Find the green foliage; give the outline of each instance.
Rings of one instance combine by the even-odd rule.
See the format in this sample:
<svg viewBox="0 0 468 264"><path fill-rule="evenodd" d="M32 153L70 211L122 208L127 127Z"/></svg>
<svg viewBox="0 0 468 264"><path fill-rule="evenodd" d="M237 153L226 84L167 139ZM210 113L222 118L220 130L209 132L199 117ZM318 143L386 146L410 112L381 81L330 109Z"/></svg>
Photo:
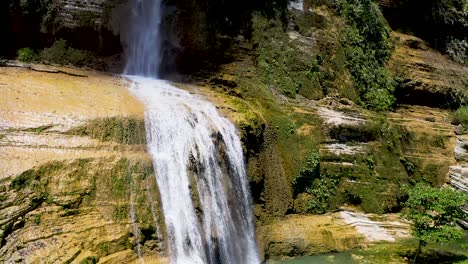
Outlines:
<svg viewBox="0 0 468 264"><path fill-rule="evenodd" d="M375 160L373 155L371 154L369 154L366 159L367 165L367 167L370 169L368 170L373 170L375 167Z"/></svg>
<svg viewBox="0 0 468 264"><path fill-rule="evenodd" d="M10 187L15 190L19 190L30 187L40 187L43 183L47 182L47 178L50 173L60 170L64 165L60 162L52 162L42 166L38 168L25 171L12 180Z"/></svg>
<svg viewBox="0 0 468 264"><path fill-rule="evenodd" d="M404 216L408 219L412 221L412 234L419 239L424 245L430 242L443 243L447 243L461 237L463 231L457 226L456 219L465 219L468 215L467 213L463 212L462 207L468 202L468 196L462 192L448 188L437 189L421 184L410 188L406 188L409 198L404 204L405 207Z"/></svg>
<svg viewBox="0 0 468 264"><path fill-rule="evenodd" d="M42 52L37 53L30 48L23 48L18 51L18 60L25 62L39 62L43 63L64 65L87 66L97 68L103 68L103 63L102 59L98 58L93 52L82 50L75 49L68 46L65 40L61 39L54 42L52 46L41 51Z"/></svg>
<svg viewBox="0 0 468 264"><path fill-rule="evenodd" d="M317 40L318 47L312 47L312 43L309 45L303 43L309 40L302 35L297 38L289 36L286 30L284 22L278 17L275 19L268 19L260 14L255 14L253 18L253 41L255 45L257 65L262 81L267 84L272 85L280 92L289 97L293 98L298 94L310 99L320 99L338 86L345 86L342 81L336 81L340 78L344 78L343 72L345 68L344 63L344 53L333 42L337 42L323 37L324 39ZM305 34L305 32L318 27L320 23L311 18L307 14L299 15L290 14L292 22L297 24L298 30Z"/></svg>
<svg viewBox="0 0 468 264"><path fill-rule="evenodd" d="M292 183L293 191L295 195L302 193L308 190L312 185L314 179L319 178L320 174L320 160L318 152L314 151L307 157L306 161L306 165L295 178Z"/></svg>
<svg viewBox="0 0 468 264"><path fill-rule="evenodd" d="M308 212L316 214L323 214L327 212L330 208L331 203L330 202L331 198L336 194L337 187L340 179L331 178L327 177L322 177L322 178L314 180L312 187L307 191L314 197L309 201L308 208Z"/></svg>
<svg viewBox="0 0 468 264"><path fill-rule="evenodd" d="M79 264L96 264L98 262L99 258L95 256L89 256L91 257L87 257L79 262L81 263Z"/></svg>
<svg viewBox="0 0 468 264"><path fill-rule="evenodd" d="M417 169L416 165L415 165L405 157L400 157L400 161L404 167L409 176L413 175L416 171Z"/></svg>
<svg viewBox="0 0 468 264"><path fill-rule="evenodd" d="M291 64L298 70L307 69L307 64L299 57L297 51L291 44L286 33L284 32L281 20L279 18L273 19L268 19L257 13L253 18L253 40L258 46L256 50L257 54L257 64L260 71L262 80L266 83L272 84L284 95L294 98L301 85L297 77L297 73L290 68Z"/></svg>
<svg viewBox="0 0 468 264"><path fill-rule="evenodd" d="M466 128L468 128L468 106L462 106L453 113L453 118L452 123L456 125L462 125Z"/></svg>
<svg viewBox="0 0 468 264"><path fill-rule="evenodd" d="M390 30L376 4L371 0L360 1L356 0L341 0L325 3L328 7L333 8L338 16L344 18L346 24L341 33L341 40L339 44L339 33L324 34L320 31L333 26L333 22L339 20L335 17L312 14L300 14L290 13L290 20L301 36L290 37L286 31L286 25L278 18L269 20L260 15L255 15L253 21L253 41L256 46L257 64L264 82L275 86L279 91L287 96L292 97L298 94L310 99L319 99L329 94L336 95L335 90L340 95L357 101L359 96L362 105L373 110L382 111L391 109L395 104L394 91L394 82L387 72L386 63L390 57L393 47L390 37ZM312 47L305 44L312 31L319 34L314 35L315 42ZM351 83L346 78L348 70L353 79L354 89L351 88Z"/></svg>
<svg viewBox="0 0 468 264"><path fill-rule="evenodd" d="M368 142L373 141L379 138L380 134L379 128L377 124L370 123L372 124L364 124L357 126L351 125L341 125L330 128L329 133L330 137L337 140L341 142Z"/></svg>
<svg viewBox="0 0 468 264"><path fill-rule="evenodd" d="M36 214L38 215L34 215L33 218L33 222L35 225L39 225L41 222L42 215L40 214Z"/></svg>
<svg viewBox="0 0 468 264"><path fill-rule="evenodd" d="M390 30L378 8L377 4L370 0L338 0L335 4L335 8L338 14L344 18L347 24L344 30L342 41L346 48L346 64L352 76L362 102L365 107L379 111L388 110L392 108L395 102L394 91L395 84L390 77L386 68L386 63L390 57L393 47L390 36Z"/></svg>
<svg viewBox="0 0 468 264"><path fill-rule="evenodd" d="M66 65L87 66L91 66L100 62L98 59L92 52L81 50L76 49L67 46L66 41L61 39L54 42L52 46L43 50L40 55L42 61L48 63Z"/></svg>
<svg viewBox="0 0 468 264"><path fill-rule="evenodd" d="M104 242L100 244L99 245L99 254L101 255L105 255L109 254L109 249L110 247L109 242Z"/></svg>
<svg viewBox="0 0 468 264"><path fill-rule="evenodd" d="M457 39L452 39L447 43L446 48L446 52L452 60L456 61L457 62L468 66L468 40L466 39L461 39L463 40Z"/></svg>
<svg viewBox="0 0 468 264"><path fill-rule="evenodd" d="M315 151L310 154L306 160L306 165L300 172L292 182L294 194L296 196L301 193L307 193L312 196L307 205L307 210L309 213L320 214L326 213L331 207L331 201L335 194L340 180L335 177L331 177L326 174L321 175L320 168L320 158L318 152Z"/></svg>
<svg viewBox="0 0 468 264"><path fill-rule="evenodd" d="M114 210L113 219L117 221L121 221L126 220L129 214L129 210L130 210L128 205L119 204L121 205L116 205L114 206Z"/></svg>
<svg viewBox="0 0 468 264"><path fill-rule="evenodd" d="M33 50L29 48L23 48L18 50L17 55L18 60L24 62L33 62L38 60L39 59L39 55Z"/></svg>

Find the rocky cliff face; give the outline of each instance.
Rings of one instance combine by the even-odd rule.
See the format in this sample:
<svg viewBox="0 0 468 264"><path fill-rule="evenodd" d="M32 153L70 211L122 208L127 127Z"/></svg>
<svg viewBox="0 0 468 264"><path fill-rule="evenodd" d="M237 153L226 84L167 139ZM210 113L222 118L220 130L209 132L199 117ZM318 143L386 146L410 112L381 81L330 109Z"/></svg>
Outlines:
<svg viewBox="0 0 468 264"><path fill-rule="evenodd" d="M400 103L409 104L421 105L444 108L456 108L462 104L466 103L467 98L466 85L464 78L468 71L468 67L452 61L446 56L431 48L428 43L419 38L409 35L398 33L393 33L396 43L395 50L389 63L389 67L397 77L400 83L397 89L397 98Z"/></svg>
<svg viewBox="0 0 468 264"><path fill-rule="evenodd" d="M60 73L44 73L23 69L1 68L0 82L5 92L0 105L0 167L1 171L0 188L1 205L0 212L0 253L2 262L39 263L45 259L51 262L81 263L85 261L104 263L137 263L139 248L146 263L166 263L165 229L160 210L159 198L151 162L145 150L145 136L142 105L126 92L128 81L97 73L65 69L61 70L81 76L71 76ZM261 123L261 118L249 101L220 91L213 86L178 84L183 88L202 95L216 104L221 112L237 124L243 137L255 199L259 244L266 257L271 258L321 253L358 247L375 242L340 214L317 216L294 216L283 219L284 215L293 208L293 196L290 185L290 163L276 138L285 136ZM298 133L306 137L310 136L310 125L304 125ZM130 217L131 210L135 210L136 220ZM43 70L46 66L35 65L34 69Z"/></svg>
<svg viewBox="0 0 468 264"><path fill-rule="evenodd" d="M125 82L116 78L90 72L84 72L88 77L75 77L59 74L48 74L20 69L1 68L0 81L3 93L0 112L0 190L1 194L0 225L1 261L5 263L28 263L57 262L80 263L87 260L113 263L120 262L130 263L136 260L135 248L138 236L142 244L147 244L142 250L149 263L165 262L159 256L165 252L162 237L165 228L159 226L158 198L151 161L145 151L145 137L143 121L143 107L127 93ZM129 216L132 204L138 218L133 222ZM132 232L133 224L138 224L139 235ZM131 203L130 196L133 192L135 199Z"/></svg>
<svg viewBox="0 0 468 264"><path fill-rule="evenodd" d="M173 1L179 10L175 24L182 23L181 45L191 47L197 61L190 65L198 71L177 85L207 98L215 104L220 112L235 123L242 138L253 198L260 247L268 258L313 254L350 249L375 242L375 233L361 230L383 230L385 240L407 236L407 224L396 221L394 215L383 217L345 211L350 209L377 214L399 212L403 195L400 186L423 181L439 187L450 182L461 189L466 188L466 137L455 133L456 129L451 123L451 111L442 109L457 107L466 97L462 76L468 72L467 68L448 59L419 38L393 32L396 46L388 66L398 82L397 92L398 108L387 113L369 111L360 106L356 88L344 61L345 52L341 38L346 22L325 5L309 6L311 2L303 1L286 28L275 27L271 14L265 18L267 28L278 35L274 43L282 45L270 64L287 61L282 55L298 60L278 67L280 74L266 64L264 69L273 73L271 82L265 81L260 72L255 47L243 37L233 37L218 28L210 29L223 37L213 42L216 52L201 53L209 39L207 28L208 15L200 5L211 1ZM142 105L126 92L127 81L106 74L65 69L87 77L0 67L0 86L2 90L0 101L0 260L4 262L40 263L46 257L52 262L136 263L139 245L146 263L167 263L164 239L164 228L159 211L158 193L150 160L145 150L145 136ZM99 47L102 35L112 19L111 14L125 8L125 1L64 1L52 1L53 19L49 21L49 33L62 27L64 36ZM310 81L292 87L294 96L286 97L281 90L286 85L297 84L291 72ZM30 38L22 23L14 23L16 33ZM129 217L132 204L137 217L134 221ZM242 26L231 21L236 35ZM10 21L23 18L10 12ZM255 7L241 14L249 18ZM336 209L343 212L316 216ZM381 1L381 5L392 6L393 1ZM312 67L298 68L296 62ZM280 80L286 72L287 83ZM120 47L118 38L111 42ZM204 60L215 56L217 61Z"/></svg>

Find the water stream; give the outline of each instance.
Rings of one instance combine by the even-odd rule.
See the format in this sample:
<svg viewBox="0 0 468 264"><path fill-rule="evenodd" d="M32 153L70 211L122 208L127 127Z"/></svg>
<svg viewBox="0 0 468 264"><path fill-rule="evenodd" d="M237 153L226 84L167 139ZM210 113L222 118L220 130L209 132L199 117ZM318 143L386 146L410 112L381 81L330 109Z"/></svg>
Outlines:
<svg viewBox="0 0 468 264"><path fill-rule="evenodd" d="M126 34L127 76L133 83L131 90L145 105L145 119L148 151L152 157L161 198L162 206L168 239L167 243L171 263L182 264L225 264L255 264L260 263L257 250L249 190L241 144L233 124L219 115L214 106L199 97L177 88L165 81L156 79L160 61L160 50L161 0L134 0L131 4L132 16L130 20L130 31Z"/></svg>

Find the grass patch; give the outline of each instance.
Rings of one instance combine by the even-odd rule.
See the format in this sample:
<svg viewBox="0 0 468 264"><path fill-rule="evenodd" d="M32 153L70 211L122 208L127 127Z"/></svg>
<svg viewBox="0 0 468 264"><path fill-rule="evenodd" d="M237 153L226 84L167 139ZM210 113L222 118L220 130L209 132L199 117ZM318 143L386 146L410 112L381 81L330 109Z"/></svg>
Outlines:
<svg viewBox="0 0 468 264"><path fill-rule="evenodd" d="M127 205L119 204L121 205L116 205L114 206L114 210L113 219L117 221L123 221L129 217L129 206Z"/></svg>
<svg viewBox="0 0 468 264"><path fill-rule="evenodd" d="M53 125L43 125L38 127L25 129L24 131L29 132L33 132L39 134L46 131L47 130L53 127Z"/></svg>
<svg viewBox="0 0 468 264"><path fill-rule="evenodd" d="M104 141L114 141L123 144L146 144L146 136L144 120L140 119L120 117L113 117L109 118L95 119L82 126L70 130L66 132L67 134L83 136L87 136Z"/></svg>
<svg viewBox="0 0 468 264"><path fill-rule="evenodd" d="M36 214L38 215L34 215L33 218L33 223L36 225L40 225L41 222L42 214Z"/></svg>
<svg viewBox="0 0 468 264"><path fill-rule="evenodd" d="M463 106L459 108L453 113L452 123L456 125L461 125L465 127L466 128L468 128L468 106Z"/></svg>

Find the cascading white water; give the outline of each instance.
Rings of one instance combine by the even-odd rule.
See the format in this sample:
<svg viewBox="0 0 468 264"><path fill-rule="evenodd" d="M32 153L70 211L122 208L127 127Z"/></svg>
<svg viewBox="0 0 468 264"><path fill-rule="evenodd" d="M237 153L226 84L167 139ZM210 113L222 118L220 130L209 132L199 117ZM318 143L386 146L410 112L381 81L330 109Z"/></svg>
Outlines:
<svg viewBox="0 0 468 264"><path fill-rule="evenodd" d="M160 61L160 41L159 36L161 16L161 0L133 0L131 8L132 14L130 29L124 42L126 47L127 61L126 74L133 84L131 91L146 105L145 116L148 150L152 157L161 198L168 239L167 243L171 262L178 264L255 264L260 263L257 250L249 190L241 144L233 124L218 114L214 106L198 97L175 87L165 81L145 77L156 77Z"/></svg>
<svg viewBox="0 0 468 264"><path fill-rule="evenodd" d="M138 77L130 77L134 84L132 90L146 105L146 124L148 149L153 158L169 239L168 244L172 262L184 264L195 263L219 263L248 264L259 263L252 220L248 185L240 141L232 124L218 114L214 106L187 92L176 88L164 81Z"/></svg>
<svg viewBox="0 0 468 264"><path fill-rule="evenodd" d="M126 65L125 74L153 77L157 75L161 61L160 50L161 52L161 44L160 35L162 11L161 10L161 0L130 0L130 14L128 20L128 26L124 32L122 37L126 55Z"/></svg>

